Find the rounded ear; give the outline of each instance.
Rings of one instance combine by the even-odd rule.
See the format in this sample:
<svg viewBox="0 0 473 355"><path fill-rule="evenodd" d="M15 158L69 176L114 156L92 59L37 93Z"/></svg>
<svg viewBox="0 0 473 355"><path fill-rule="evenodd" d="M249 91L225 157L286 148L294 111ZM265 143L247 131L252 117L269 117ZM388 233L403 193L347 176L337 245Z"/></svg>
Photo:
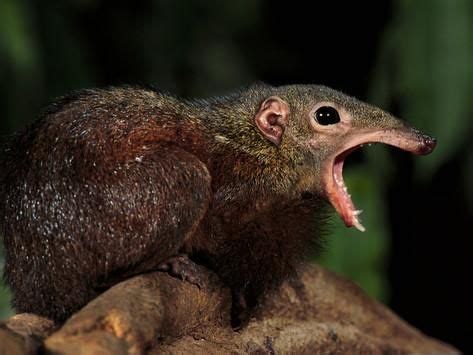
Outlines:
<svg viewBox="0 0 473 355"><path fill-rule="evenodd" d="M271 96L264 101L261 106L255 117L255 121L256 125L264 137L276 145L279 146L281 142L283 134L288 123L289 107L285 101L276 96Z"/></svg>

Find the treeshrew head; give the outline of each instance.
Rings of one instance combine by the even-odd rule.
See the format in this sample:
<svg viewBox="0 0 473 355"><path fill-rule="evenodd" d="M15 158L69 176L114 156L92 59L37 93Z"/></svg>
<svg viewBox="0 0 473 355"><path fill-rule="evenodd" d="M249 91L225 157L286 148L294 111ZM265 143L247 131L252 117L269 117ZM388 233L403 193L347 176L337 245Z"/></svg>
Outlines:
<svg viewBox="0 0 473 355"><path fill-rule="evenodd" d="M361 231L365 230L358 217L361 211L357 210L345 185L343 178L343 167L345 159L349 154L367 144L376 143L384 143L418 155L430 154L437 144L435 139L415 129L387 112L324 86L288 86L278 88L275 94L265 100L255 118L256 125L264 137L282 151L302 150L307 158L303 165L306 171L312 169L310 174L314 176L312 189L326 198L336 210L347 227L355 227Z"/></svg>

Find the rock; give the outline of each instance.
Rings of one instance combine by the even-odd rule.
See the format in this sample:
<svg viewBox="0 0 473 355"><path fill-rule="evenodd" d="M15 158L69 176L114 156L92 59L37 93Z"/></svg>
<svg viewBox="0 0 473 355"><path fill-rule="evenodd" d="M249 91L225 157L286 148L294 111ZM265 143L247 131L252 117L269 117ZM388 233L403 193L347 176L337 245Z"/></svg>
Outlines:
<svg viewBox="0 0 473 355"><path fill-rule="evenodd" d="M236 332L230 327L231 293L213 273L202 267L198 267L203 283L200 287L159 272L140 275L116 285L91 302L67 321L59 330L49 335L53 327L23 315L14 316L0 328L0 344L6 344L0 350L10 349L12 354L33 353L38 349L38 343L44 340L44 352L56 354L215 354L268 354L291 353L303 354L350 353L429 353L458 354L458 350L444 343L428 337L406 323L383 305L371 299L355 284L315 265L310 265L301 271L298 278L288 281L274 294L269 296L246 327ZM33 338L36 346L29 346Z"/></svg>
<svg viewBox="0 0 473 355"><path fill-rule="evenodd" d="M48 319L32 314L25 313L13 316L4 323L0 325L0 354L16 355L17 354L36 354L39 350L42 344L42 341L56 329L54 322Z"/></svg>

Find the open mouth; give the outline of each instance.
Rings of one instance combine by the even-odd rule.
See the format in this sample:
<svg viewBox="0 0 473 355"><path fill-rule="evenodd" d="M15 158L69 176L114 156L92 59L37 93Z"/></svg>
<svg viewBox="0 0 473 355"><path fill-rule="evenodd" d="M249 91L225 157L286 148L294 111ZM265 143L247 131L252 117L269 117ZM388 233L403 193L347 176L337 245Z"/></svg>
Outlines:
<svg viewBox="0 0 473 355"><path fill-rule="evenodd" d="M328 160L323 173L323 179L327 196L330 202L335 208L347 227L354 227L363 232L365 229L361 222L360 218L361 210L356 209L349 193L343 179L343 167L345 159L349 154L367 144L380 143L391 145L418 155L428 154L435 148L436 140L413 129L406 129L369 132L350 137L343 146Z"/></svg>

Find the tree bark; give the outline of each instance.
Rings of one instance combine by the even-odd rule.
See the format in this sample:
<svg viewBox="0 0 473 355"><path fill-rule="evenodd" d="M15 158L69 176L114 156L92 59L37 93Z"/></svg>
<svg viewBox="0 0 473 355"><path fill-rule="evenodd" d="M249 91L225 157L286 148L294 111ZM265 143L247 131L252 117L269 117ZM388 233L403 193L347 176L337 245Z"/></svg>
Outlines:
<svg viewBox="0 0 473 355"><path fill-rule="evenodd" d="M426 336L406 323L384 306L366 296L360 288L353 283L315 265L309 265L294 279L286 282L276 293L269 295L247 326L236 332L230 326L231 297L229 289L222 285L217 276L203 267L198 267L203 284L199 287L161 272L156 272L138 276L116 285L92 301L57 330L51 322L43 318L31 315L16 315L0 326L0 353L16 354L35 353L39 348L46 353L57 354L222 354L276 354L295 353L299 354L354 353L460 353L455 348Z"/></svg>

